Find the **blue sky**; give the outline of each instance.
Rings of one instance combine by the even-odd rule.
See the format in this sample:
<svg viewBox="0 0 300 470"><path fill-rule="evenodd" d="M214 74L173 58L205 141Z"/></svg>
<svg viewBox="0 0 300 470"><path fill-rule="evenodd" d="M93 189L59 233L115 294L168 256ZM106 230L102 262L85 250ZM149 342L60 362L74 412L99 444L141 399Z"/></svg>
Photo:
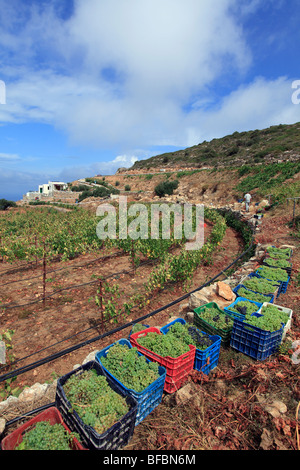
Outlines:
<svg viewBox="0 0 300 470"><path fill-rule="evenodd" d="M282 123L289 124L300 121L300 106L292 103L292 82L300 79L299 49L300 43L300 4L298 0L49 0L0 0L0 78L5 84L5 101L0 98L0 198L18 200L26 192L49 180L71 181L79 177L112 174L121 166L129 167L137 160L183 148L239 131L263 128Z"/></svg>

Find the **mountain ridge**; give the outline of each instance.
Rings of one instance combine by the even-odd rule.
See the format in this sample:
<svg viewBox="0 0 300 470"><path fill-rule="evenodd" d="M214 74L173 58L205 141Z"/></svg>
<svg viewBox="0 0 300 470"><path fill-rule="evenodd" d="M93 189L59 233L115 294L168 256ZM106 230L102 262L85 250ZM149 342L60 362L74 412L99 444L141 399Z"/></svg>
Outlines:
<svg viewBox="0 0 300 470"><path fill-rule="evenodd" d="M268 163L286 161L297 161L300 157L300 122L293 124L282 124L259 130L253 130L240 132L236 131L233 134L203 142L185 149L159 154L146 159L136 161L129 169L122 168L118 169L117 173L158 169L162 169L167 171L173 168L177 169L181 167L188 168L221 167L240 166L249 164Z"/></svg>

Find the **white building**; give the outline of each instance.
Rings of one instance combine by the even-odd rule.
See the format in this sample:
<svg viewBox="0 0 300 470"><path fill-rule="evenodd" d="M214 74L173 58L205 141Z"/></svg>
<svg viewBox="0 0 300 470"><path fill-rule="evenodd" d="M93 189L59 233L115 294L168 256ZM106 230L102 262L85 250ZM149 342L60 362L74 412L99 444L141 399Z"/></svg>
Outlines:
<svg viewBox="0 0 300 470"><path fill-rule="evenodd" d="M49 181L48 184L45 184L39 185L39 191L38 189L39 194L44 194L42 195L50 196L52 195L54 191L62 191L67 190L68 186L67 183L54 181Z"/></svg>

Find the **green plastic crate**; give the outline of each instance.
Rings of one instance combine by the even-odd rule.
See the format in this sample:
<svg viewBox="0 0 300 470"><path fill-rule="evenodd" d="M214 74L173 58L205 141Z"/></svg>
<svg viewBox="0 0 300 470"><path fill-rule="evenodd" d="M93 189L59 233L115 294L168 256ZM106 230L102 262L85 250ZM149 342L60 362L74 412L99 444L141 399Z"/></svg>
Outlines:
<svg viewBox="0 0 300 470"><path fill-rule="evenodd" d="M194 324L203 331L211 335L219 335L221 338L221 342L224 346L230 343L231 336L233 325L234 316L229 313L225 313L215 302L211 302L194 309ZM219 314L229 318L233 322L228 328L224 329L219 328L214 326L201 317L201 313L207 308L216 308Z"/></svg>

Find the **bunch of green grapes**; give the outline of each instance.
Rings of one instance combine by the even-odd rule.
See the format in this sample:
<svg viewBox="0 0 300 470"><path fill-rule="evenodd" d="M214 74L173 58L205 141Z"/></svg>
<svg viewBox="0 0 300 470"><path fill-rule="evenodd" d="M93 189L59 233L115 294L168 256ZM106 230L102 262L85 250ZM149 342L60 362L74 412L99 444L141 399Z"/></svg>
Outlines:
<svg viewBox="0 0 300 470"><path fill-rule="evenodd" d="M179 322L176 322L172 325L171 325L167 334L173 334L177 338L182 340L187 345L191 344L195 346L198 350L204 350L214 342L210 338L206 333L202 332L195 327L187 324L183 324Z"/></svg>
<svg viewBox="0 0 300 470"><path fill-rule="evenodd" d="M129 407L126 402L126 399L112 389L109 384L105 376L98 375L95 369L84 371L79 375L75 374L71 376L64 386L65 393L67 398L84 423L94 428L100 434L104 432L129 411Z"/></svg>
<svg viewBox="0 0 300 470"><path fill-rule="evenodd" d="M259 293L266 294L273 293L277 290L278 285L277 285L271 281L268 281L267 279L252 277L254 278L250 278L243 281L243 286L252 290Z"/></svg>
<svg viewBox="0 0 300 470"><path fill-rule="evenodd" d="M266 278L270 280L276 280L286 282L288 281L288 273L284 270L279 268L275 268L264 266L262 266L259 270L259 275Z"/></svg>
<svg viewBox="0 0 300 470"><path fill-rule="evenodd" d="M272 257L265 259L265 263L270 266L281 268L286 268L291 266L290 262L284 259L282 259L270 258Z"/></svg>
<svg viewBox="0 0 300 470"><path fill-rule="evenodd" d="M147 328L147 326L140 323L135 323L137 324L134 324L132 328L132 332L131 332L132 334L143 330Z"/></svg>
<svg viewBox="0 0 300 470"><path fill-rule="evenodd" d="M250 314L258 311L259 307L255 304L247 300L243 301L238 301L235 305L230 307L230 311L234 311L235 312L240 313L243 315Z"/></svg>
<svg viewBox="0 0 300 470"><path fill-rule="evenodd" d="M276 307L277 306L270 304L268 304L263 306L260 313L266 316L272 316L272 315L277 318L283 323L286 324L289 319L289 314L286 312L284 312Z"/></svg>
<svg viewBox="0 0 300 470"><path fill-rule="evenodd" d="M175 336L176 335L168 334L164 335L153 332L149 332L148 334L144 336L137 339L138 343L142 346L162 357L168 357L176 358L187 352L191 351L190 350L189 346L180 339Z"/></svg>
<svg viewBox="0 0 300 470"><path fill-rule="evenodd" d="M260 311L261 316L256 316L246 315L244 321L248 324L250 324L264 330L272 332L280 330L282 327L282 323L286 323L289 317L287 314L281 311L274 306L270 304L267 306L263 306L261 312Z"/></svg>
<svg viewBox="0 0 300 470"><path fill-rule="evenodd" d="M157 379L159 376L159 364L152 362L147 362L145 356L139 355L136 347L129 348L127 345L122 345L118 343L109 348L106 357L102 357L101 361L104 367L127 388L135 390L137 392L141 392Z"/></svg>
<svg viewBox="0 0 300 470"><path fill-rule="evenodd" d="M267 253L273 258L289 259L291 256L291 249L289 248L278 248L270 246L270 247L267 248Z"/></svg>
<svg viewBox="0 0 300 470"><path fill-rule="evenodd" d="M214 307L210 308L208 307L204 307L199 314L200 317L208 323L214 327L220 329L224 330L232 328L233 324L233 319L232 319L227 315L223 312Z"/></svg>
<svg viewBox="0 0 300 470"><path fill-rule="evenodd" d="M267 300L264 294L253 292L243 287L241 287L240 289L239 287L238 294L239 296L247 299L250 300L261 303L267 301Z"/></svg>
<svg viewBox="0 0 300 470"><path fill-rule="evenodd" d="M14 450L70 450L73 439L76 438L79 440L79 435L76 433L70 433L65 429L61 423L56 423L51 425L49 421L42 421L36 423L35 427L29 430L24 434L22 442Z"/></svg>

